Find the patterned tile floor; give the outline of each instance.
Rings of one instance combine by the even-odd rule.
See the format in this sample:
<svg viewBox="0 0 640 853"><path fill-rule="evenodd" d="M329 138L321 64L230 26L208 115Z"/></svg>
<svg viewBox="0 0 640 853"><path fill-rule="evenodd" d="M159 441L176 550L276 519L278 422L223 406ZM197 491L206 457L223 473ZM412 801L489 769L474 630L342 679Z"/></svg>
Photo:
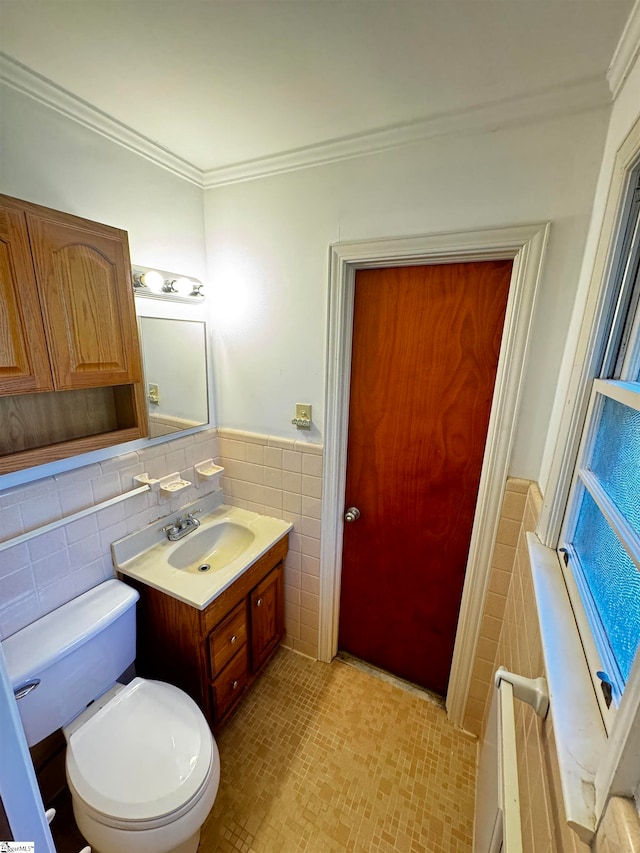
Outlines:
<svg viewBox="0 0 640 853"><path fill-rule="evenodd" d="M270 853L304 851L314 853L392 851L410 853L471 853L476 757L476 740L450 725L443 710L433 702L337 660L328 665L312 661L282 648L217 739L221 755L222 773L217 801L203 828L199 853Z"/></svg>

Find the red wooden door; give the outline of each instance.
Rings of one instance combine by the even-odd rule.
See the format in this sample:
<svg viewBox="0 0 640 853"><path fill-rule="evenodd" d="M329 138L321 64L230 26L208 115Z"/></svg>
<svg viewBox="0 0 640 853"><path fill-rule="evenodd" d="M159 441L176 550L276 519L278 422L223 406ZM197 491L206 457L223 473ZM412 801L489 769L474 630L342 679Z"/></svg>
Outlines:
<svg viewBox="0 0 640 853"><path fill-rule="evenodd" d="M446 692L484 451L512 267L511 260L493 261L358 271L356 278L346 490L346 507L356 506L361 514L358 520L344 525L339 638L339 648L442 695Z"/></svg>

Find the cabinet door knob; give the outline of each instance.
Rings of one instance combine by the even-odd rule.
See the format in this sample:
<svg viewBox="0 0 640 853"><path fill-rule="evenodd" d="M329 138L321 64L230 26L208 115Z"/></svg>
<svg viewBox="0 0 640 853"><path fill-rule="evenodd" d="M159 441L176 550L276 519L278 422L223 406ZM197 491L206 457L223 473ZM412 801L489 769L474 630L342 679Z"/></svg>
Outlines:
<svg viewBox="0 0 640 853"><path fill-rule="evenodd" d="M262 606L263 602L263 600L262 598L258 598L256 601L256 607L258 607Z"/></svg>
<svg viewBox="0 0 640 853"><path fill-rule="evenodd" d="M230 644L232 645L236 643L237 641L237 637L238 636L234 635L230 638Z"/></svg>
<svg viewBox="0 0 640 853"><path fill-rule="evenodd" d="M238 680L234 680L231 685L232 690L236 690L237 689L239 685L239 681Z"/></svg>

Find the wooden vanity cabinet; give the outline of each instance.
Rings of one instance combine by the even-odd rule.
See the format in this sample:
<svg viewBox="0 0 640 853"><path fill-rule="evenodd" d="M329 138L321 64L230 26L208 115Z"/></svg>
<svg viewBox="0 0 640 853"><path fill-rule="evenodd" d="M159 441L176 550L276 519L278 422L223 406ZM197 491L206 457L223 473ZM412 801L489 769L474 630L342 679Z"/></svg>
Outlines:
<svg viewBox="0 0 640 853"><path fill-rule="evenodd" d="M140 595L137 612L138 631L136 669L139 675L172 683L184 690L198 703L213 729L222 724L275 652L284 634L283 562L288 549L288 536L285 536L248 569L202 611L129 577L122 576L122 580L137 589Z"/></svg>
<svg viewBox="0 0 640 853"><path fill-rule="evenodd" d="M0 196L0 387L0 474L147 435L147 426L140 351L130 275L127 232L5 196Z"/></svg>

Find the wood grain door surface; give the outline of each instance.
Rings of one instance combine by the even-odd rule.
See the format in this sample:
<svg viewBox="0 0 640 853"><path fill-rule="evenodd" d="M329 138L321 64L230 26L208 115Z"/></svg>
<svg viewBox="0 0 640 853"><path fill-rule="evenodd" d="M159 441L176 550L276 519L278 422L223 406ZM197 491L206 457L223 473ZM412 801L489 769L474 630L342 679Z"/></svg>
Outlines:
<svg viewBox="0 0 640 853"><path fill-rule="evenodd" d="M360 270L356 278L345 508L354 505L362 512L359 520L344 525L339 637L339 648L445 696L448 680L484 452L512 268L511 260Z"/></svg>
<svg viewBox="0 0 640 853"><path fill-rule="evenodd" d="M129 275L130 265L126 232L56 212L40 215L28 213L27 219L33 252L44 322L54 375L57 390L122 384L140 381L142 375L134 307Z"/></svg>
<svg viewBox="0 0 640 853"><path fill-rule="evenodd" d="M23 212L0 202L0 394L21 394L54 389L41 314L25 216Z"/></svg>
<svg viewBox="0 0 640 853"><path fill-rule="evenodd" d="M252 668L255 673L262 666L282 637L284 628L283 599L283 567L281 562L266 576L250 594L252 649Z"/></svg>

